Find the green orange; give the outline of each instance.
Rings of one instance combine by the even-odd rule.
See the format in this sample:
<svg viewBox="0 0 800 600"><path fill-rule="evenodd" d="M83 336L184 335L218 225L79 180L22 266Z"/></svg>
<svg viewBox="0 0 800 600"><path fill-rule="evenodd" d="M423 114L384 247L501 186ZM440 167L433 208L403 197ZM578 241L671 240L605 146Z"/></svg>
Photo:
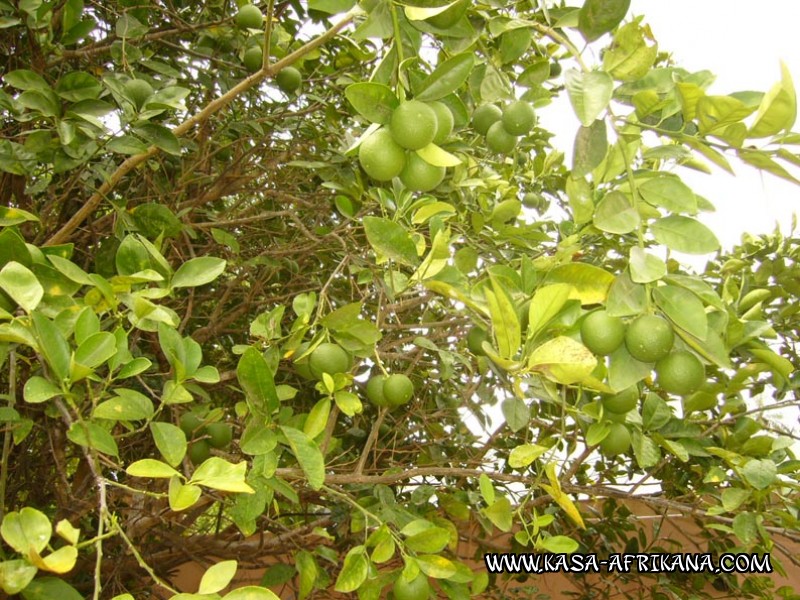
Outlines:
<svg viewBox="0 0 800 600"><path fill-rule="evenodd" d="M494 152L500 154L508 154L512 152L516 146L517 142L517 137L506 130L501 120L491 125L486 135L487 146Z"/></svg>
<svg viewBox="0 0 800 600"><path fill-rule="evenodd" d="M503 114L501 109L495 105L491 104L484 104L475 109L472 118L472 125L475 130L482 135L486 135L490 127L495 123L501 120Z"/></svg>
<svg viewBox="0 0 800 600"><path fill-rule="evenodd" d="M395 407L403 405L409 402L413 395L414 391L413 385L410 379L405 374L392 374L385 379L383 387L383 394L385 399L389 406Z"/></svg>
<svg viewBox="0 0 800 600"><path fill-rule="evenodd" d="M400 179L405 186L412 191L419 191L424 192L432 190L438 186L444 179L446 168L435 166L430 164L413 152L408 154L405 165L400 174Z"/></svg>
<svg viewBox="0 0 800 600"><path fill-rule="evenodd" d="M324 372L330 375L347 372L352 367L352 361L350 355L339 345L332 343L322 343L314 349L309 357L309 367L312 375L318 379L321 379Z"/></svg>
<svg viewBox="0 0 800 600"><path fill-rule="evenodd" d="M628 451L631 445L631 438L629 430L624 424L617 422L610 423L610 430L607 436L601 441L599 445L601 453L608 457L613 457Z"/></svg>
<svg viewBox="0 0 800 600"><path fill-rule="evenodd" d="M655 315L642 315L634 320L628 327L625 336L625 341L628 351L633 358L643 362L657 362L669 354L674 342L674 332L671 324L662 317Z"/></svg>
<svg viewBox="0 0 800 600"><path fill-rule="evenodd" d="M262 27L263 21L263 14L259 8L251 4L247 4L240 8L235 18L237 27L244 29L258 29Z"/></svg>
<svg viewBox="0 0 800 600"><path fill-rule="evenodd" d="M395 142L404 148L411 150L421 149L431 143L436 135L438 126L436 112L427 103L416 100L410 100L400 104L393 112L390 119L389 129Z"/></svg>
<svg viewBox="0 0 800 600"><path fill-rule="evenodd" d="M705 369L701 361L692 353L682 350L671 353L657 363L655 368L658 382L663 390L678 395L687 395L699 389L705 380Z"/></svg>
<svg viewBox="0 0 800 600"><path fill-rule="evenodd" d="M534 110L531 104L522 100L518 100L510 104L503 110L502 121L504 127L508 133L519 136L525 135L531 131L535 122L535 117Z"/></svg>
<svg viewBox="0 0 800 600"><path fill-rule="evenodd" d="M391 133L387 128L380 128L364 140L359 147L359 161L363 169L369 176L377 181L388 181L400 174L405 166L406 159L404 149L395 142Z"/></svg>
<svg viewBox="0 0 800 600"><path fill-rule="evenodd" d="M584 317L580 330L583 343L593 354L604 356L612 353L624 342L626 329L622 320L611 316L604 310L597 310Z"/></svg>

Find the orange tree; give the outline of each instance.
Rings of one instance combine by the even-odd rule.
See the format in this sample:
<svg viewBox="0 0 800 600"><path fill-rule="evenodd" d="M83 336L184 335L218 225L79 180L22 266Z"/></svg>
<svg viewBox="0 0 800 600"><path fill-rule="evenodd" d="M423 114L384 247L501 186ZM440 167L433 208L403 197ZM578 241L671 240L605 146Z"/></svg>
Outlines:
<svg viewBox="0 0 800 600"><path fill-rule="evenodd" d="M667 538L648 542L623 502L634 495L657 512L696 518L710 552L772 552L774 568L793 560L783 541L797 537L797 462L792 437L768 417L773 406L797 407L797 245L791 237L768 236L715 259L701 275L683 266L672 253L714 254L719 241L696 217L714 206L680 180L681 168L729 172L731 159L788 179L798 163L794 89L786 68L773 90L722 95L711 91L712 73L685 71L660 50L643 18L628 16L627 0L587 0L583 5L548 7L550 3L274 0L255 5L177 0L0 2L0 44L4 57L0 95L0 361L3 379L0 588L24 598L139 598L176 595L175 568L192 559L208 568L199 585L180 598L273 598L290 587L296 597L381 596L501 597L504 583L457 552L461 540L480 550L506 532L507 550L553 553L678 550ZM763 577L704 574L643 580L653 597L683 597L712 579L735 597L793 596ZM551 101L578 117L573 155L565 158L536 116ZM259 585L246 585L236 571L269 565ZM591 517L586 499L601 502L603 519Z"/></svg>

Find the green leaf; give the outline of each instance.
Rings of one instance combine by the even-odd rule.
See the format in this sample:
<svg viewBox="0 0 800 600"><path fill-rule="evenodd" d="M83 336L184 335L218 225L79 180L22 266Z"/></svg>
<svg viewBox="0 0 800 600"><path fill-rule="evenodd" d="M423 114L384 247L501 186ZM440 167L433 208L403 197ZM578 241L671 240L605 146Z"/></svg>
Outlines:
<svg viewBox="0 0 800 600"><path fill-rule="evenodd" d="M110 433L95 423L89 422L73 422L67 434L69 440L81 446L92 448L103 453L118 457L119 453L116 441Z"/></svg>
<svg viewBox="0 0 800 600"><path fill-rule="evenodd" d="M624 234L632 232L638 228L641 221L640 216L627 195L615 190L605 195L596 207L593 221L595 226L602 231L617 234Z"/></svg>
<svg viewBox="0 0 800 600"><path fill-rule="evenodd" d="M130 13L125 13L116 21L116 33L119 38L138 38L144 36L149 29L144 25Z"/></svg>
<svg viewBox="0 0 800 600"><path fill-rule="evenodd" d="M178 427L170 423L154 421L149 424L150 430L157 448L167 463L175 468L178 465L186 454L187 446L187 442L184 432Z"/></svg>
<svg viewBox="0 0 800 600"><path fill-rule="evenodd" d="M170 466L160 461L153 459L143 459L133 463L126 468L126 474L136 477L163 478L169 479L174 476L181 476L178 472Z"/></svg>
<svg viewBox="0 0 800 600"><path fill-rule="evenodd" d="M269 414L278 409L279 401L272 372L266 360L260 352L251 346L245 352L239 360L237 368L237 377L239 382L246 394L248 403L255 412Z"/></svg>
<svg viewBox="0 0 800 600"><path fill-rule="evenodd" d="M174 156L181 156L181 145L179 140L169 128L153 123L147 123L134 128L134 132L141 137L147 142L165 152Z"/></svg>
<svg viewBox="0 0 800 600"><path fill-rule="evenodd" d="M642 425L644 429L651 430L657 430L667 424L673 416L672 411L667 403L660 397L653 393L648 393L642 407Z"/></svg>
<svg viewBox="0 0 800 600"><path fill-rule="evenodd" d="M116 379L124 379L132 377L142 373L148 370L152 364L150 360L144 357L138 357L126 363L125 363L116 375Z"/></svg>
<svg viewBox="0 0 800 600"><path fill-rule="evenodd" d="M312 489L320 489L325 481L325 467L324 458L318 445L303 432L291 427L281 426L280 428L287 440L293 453L297 459L307 478L309 485Z"/></svg>
<svg viewBox="0 0 800 600"><path fill-rule="evenodd" d="M745 545L750 545L757 541L759 537L759 524L755 513L749 512L741 512L734 517L732 524L733 531L737 538Z"/></svg>
<svg viewBox="0 0 800 600"><path fill-rule="evenodd" d="M513 508L507 497L500 497L490 506L481 510L482 514L488 518L500 531L507 532L511 530L512 524Z"/></svg>
<svg viewBox="0 0 800 600"><path fill-rule="evenodd" d="M407 547L416 552L432 553L434 554L442 551L450 543L450 532L446 529L434 526L424 531L408 537L405 541Z"/></svg>
<svg viewBox="0 0 800 600"><path fill-rule="evenodd" d="M774 462L768 459L752 459L745 464L741 469L741 474L747 483L757 490L761 490L765 489L777 481L777 468Z"/></svg>
<svg viewBox="0 0 800 600"><path fill-rule="evenodd" d="M252 585L248 585L234 590L228 594L223 595L223 600L282 600L268 589Z"/></svg>
<svg viewBox="0 0 800 600"><path fill-rule="evenodd" d="M496 495L494 487L490 479L485 473L481 473L478 480L482 498L489 505L493 504L496 498Z"/></svg>
<svg viewBox="0 0 800 600"><path fill-rule="evenodd" d="M697 214L697 200L692 190L677 177L664 175L644 180L637 189L644 200L653 206L665 208L671 212L693 214Z"/></svg>
<svg viewBox="0 0 800 600"><path fill-rule="evenodd" d="M613 30L624 18L630 6L630 0L586 0L578 13L578 26L584 38L589 42L596 40L604 34Z"/></svg>
<svg viewBox="0 0 800 600"><path fill-rule="evenodd" d="M149 419L154 413L154 409L152 401L141 393L131 390L125 388L116 390L119 395L99 404L94 410L92 414L95 419L107 419L117 421L132 421Z"/></svg>
<svg viewBox="0 0 800 600"><path fill-rule="evenodd" d="M632 435L632 447L634 452L634 456L639 467L645 469L651 468L657 465L661 459L661 451L658 445L649 438L634 428Z"/></svg>
<svg viewBox="0 0 800 600"><path fill-rule="evenodd" d="M529 424L531 416L529 406L521 399L516 397L512 397L504 400L501 404L501 409L503 414L510 429L514 432L520 431Z"/></svg>
<svg viewBox="0 0 800 600"><path fill-rule="evenodd" d="M390 259L407 266L416 267L419 261L417 255L416 246L407 230L399 224L384 218L376 217L364 217L363 224L369 243L378 255L379 259Z"/></svg>
<svg viewBox="0 0 800 600"><path fill-rule="evenodd" d="M20 306L28 312L32 311L38 306L44 295L44 289L32 271L16 261L9 261L0 271L0 288L4 291Z"/></svg>
<svg viewBox="0 0 800 600"><path fill-rule="evenodd" d="M613 88L613 81L607 73L601 71L583 72L576 69L568 69L565 74L565 80L568 94L576 115L583 126L590 127L598 119L608 106L611 99Z"/></svg>
<svg viewBox="0 0 800 600"><path fill-rule="evenodd" d="M603 303L607 297L608 291L615 278L612 274L599 267L584 263L572 263L559 266L548 272L545 278L545 283L565 283L571 285L573 289L571 298L579 299L582 305Z"/></svg>
<svg viewBox="0 0 800 600"><path fill-rule="evenodd" d="M206 570L201 579L198 590L198 594L213 594L219 592L229 585L236 572L238 564L236 560L226 560L213 565Z"/></svg>
<svg viewBox="0 0 800 600"><path fill-rule="evenodd" d="M104 363L116 354L116 340L113 334L106 332L99 332L90 336L81 343L76 350L74 356L75 362L83 366L93 369Z"/></svg>
<svg viewBox="0 0 800 600"><path fill-rule="evenodd" d="M446 579L451 577L457 572L456 567L453 562L443 556L437 555L424 554L416 557L416 561L420 569L426 575L438 579Z"/></svg>
<svg viewBox="0 0 800 600"><path fill-rule="evenodd" d="M100 83L88 73L80 71L74 71L66 74L57 82L55 89L56 93L62 98L71 102L76 102L89 99L93 100L99 97L103 89Z"/></svg>
<svg viewBox="0 0 800 600"><path fill-rule="evenodd" d="M771 136L791 129L795 122L797 113L796 95L790 71L785 64L781 62L782 81L777 84L763 97L752 125L746 135L750 138L758 138Z"/></svg>
<svg viewBox="0 0 800 600"><path fill-rule="evenodd" d="M6 514L0 526L0 534L5 542L17 552L27 557L33 554L40 554L46 547L52 535L52 527L50 521L45 514L31 507L24 507L18 512L14 511Z"/></svg>
<svg viewBox="0 0 800 600"><path fill-rule="evenodd" d="M718 250L720 246L719 241L710 229L695 219L677 215L674 215L655 220L650 227L655 240L673 250L690 254L706 254Z"/></svg>
<svg viewBox="0 0 800 600"><path fill-rule="evenodd" d="M591 221L594 210L593 192L593 188L585 178L567 177L565 189L567 194L570 208L572 210L574 222L579 225Z"/></svg>
<svg viewBox="0 0 800 600"><path fill-rule="evenodd" d="M23 391L23 396L25 401L32 404L45 402L51 398L62 394L62 390L48 380L40 376L32 376L25 383Z"/></svg>
<svg viewBox="0 0 800 600"><path fill-rule="evenodd" d="M708 320L703 303L695 294L681 287L670 285L657 287L653 292L653 297L657 305L675 324L701 340L705 340L708 329Z"/></svg>
<svg viewBox="0 0 800 600"><path fill-rule="evenodd" d="M32 70L22 69L7 72L3 77L6 84L21 90L27 91L28 90L49 91L50 87L46 80Z"/></svg>
<svg viewBox="0 0 800 600"><path fill-rule="evenodd" d="M178 512L191 507L198 501L202 493L201 487L195 485L182 483L179 477L171 477L168 489L168 499L170 508L174 511Z"/></svg>
<svg viewBox="0 0 800 600"><path fill-rule="evenodd" d="M413 214L412 221L413 224L420 224L428 222L432 218L437 216L443 219L456 215L456 209L449 203L438 201L423 205ZM469 251L468 247L461 250ZM458 255L455 260L459 260Z"/></svg>
<svg viewBox="0 0 800 600"><path fill-rule="evenodd" d="M70 368L71 355L68 343L61 332L55 324L38 311L32 314L35 329L39 343L40 350L56 376L60 380L64 380L68 376Z"/></svg>
<svg viewBox="0 0 800 600"><path fill-rule="evenodd" d="M310 439L314 438L325 430L330 412L331 408L331 401L329 397L324 397L313 406L306 419L303 427L303 431Z"/></svg>
<svg viewBox="0 0 800 600"><path fill-rule="evenodd" d="M513 358L519 349L521 342L521 330L517 311L502 286L496 278L491 277L492 290L485 290L486 299L488 304L492 322L492 331L501 357L509 359Z"/></svg>
<svg viewBox="0 0 800 600"><path fill-rule="evenodd" d="M569 298L572 292L572 288L569 284L560 283L556 284L546 285L539 288L534 295L529 305L529 318L527 334L527 339L533 339L555 316L559 314Z"/></svg>
<svg viewBox="0 0 800 600"><path fill-rule="evenodd" d="M628 352L624 343L610 356L610 362L608 376L610 386L615 392L619 392L637 383L650 375L653 367L652 363L644 363L633 358Z"/></svg>
<svg viewBox="0 0 800 600"><path fill-rule="evenodd" d="M542 537L536 543L537 549L541 548L549 552L559 554L571 554L578 550L579 546L579 543L570 537L562 535L554 535L556 536Z"/></svg>
<svg viewBox="0 0 800 600"><path fill-rule="evenodd" d="M234 464L216 456L212 456L206 460L195 470L189 483L203 486L222 491L253 494L254 490L245 482L247 463L244 461Z"/></svg>
<svg viewBox="0 0 800 600"><path fill-rule="evenodd" d="M280 598L268 589L262 587L252 586L246 586L232 591L224 596L222 600L280 600Z"/></svg>
<svg viewBox="0 0 800 600"><path fill-rule="evenodd" d="M538 371L545 377L555 382L567 385L578 383L589 377L597 364L597 359L585 346L569 337L560 336L546 342L532 351L528 359L528 368L533 371Z"/></svg>
<svg viewBox="0 0 800 600"><path fill-rule="evenodd" d="M44 557L34 556L31 557L33 564L43 570L58 574L63 574L69 572L74 567L77 560L78 552L77 548L70 546L63 546Z"/></svg>
<svg viewBox="0 0 800 600"><path fill-rule="evenodd" d="M84 597L79 593L70 585L61 579L52 577L41 577L32 581L21 593L24 600L52 600L57 597L60 600L83 600Z"/></svg>
<svg viewBox="0 0 800 600"><path fill-rule="evenodd" d="M442 167L452 167L460 165L462 162L458 157L444 150L435 144L432 143L416 151L417 155L420 156L423 160L432 165Z"/></svg>
<svg viewBox="0 0 800 600"><path fill-rule="evenodd" d="M399 101L395 93L387 86L379 83L369 82L360 82L349 85L345 90L345 96L358 113L374 123L385 124L389 122L392 113L399 105Z"/></svg>
<svg viewBox="0 0 800 600"><path fill-rule="evenodd" d="M295 564L299 577L299 596L300 600L304 600L313 591L315 583L319 574L319 569L313 554L306 550L299 550L295 557Z"/></svg>
<svg viewBox="0 0 800 600"><path fill-rule="evenodd" d="M316 10L330 14L336 14L348 11L352 8L355 3L355 0L309 0L308 4L310 9Z"/></svg>
<svg viewBox="0 0 800 600"><path fill-rule="evenodd" d="M358 545L350 549L344 559L343 565L335 584L335 591L342 593L350 593L355 591L366 581L369 570L369 560L366 554L366 548L362 545Z"/></svg>
<svg viewBox="0 0 800 600"><path fill-rule="evenodd" d="M596 120L588 126L579 127L573 147L573 158L572 177L583 177L600 165L605 158L608 148L606 125L605 120Z"/></svg>
<svg viewBox="0 0 800 600"><path fill-rule="evenodd" d="M645 37L653 39L648 27L640 26L641 16L621 27L615 35L613 45L603 53L603 69L608 72L617 80L628 82L633 82L644 77L652 66L658 54L657 44L648 47Z"/></svg>
<svg viewBox="0 0 800 600"><path fill-rule="evenodd" d="M8 560L0 562L0 586L6 594L14 595L25 589L35 576L38 570L26 560Z"/></svg>
<svg viewBox="0 0 800 600"><path fill-rule="evenodd" d="M191 259L180 266L173 276L171 283L172 287L195 287L207 284L215 280L225 269L226 265L226 261L222 259L214 257L206 256Z"/></svg>
<svg viewBox="0 0 800 600"><path fill-rule="evenodd" d="M334 393L334 399L337 406L342 413L350 417L363 412L363 406L361 401L357 395L347 391L340 390Z"/></svg>
<svg viewBox="0 0 800 600"><path fill-rule="evenodd" d="M660 280L667 272L667 268L666 264L662 259L647 252L638 246L635 246L630 249L629 266L630 275L633 282L642 284Z"/></svg>
<svg viewBox="0 0 800 600"><path fill-rule="evenodd" d="M459 89L467 79L472 71L475 59L473 53L469 52L456 55L441 63L420 85L417 91L416 100L431 101L440 99Z"/></svg>
<svg viewBox="0 0 800 600"><path fill-rule="evenodd" d="M508 462L509 466L515 469L521 469L527 467L535 460L544 454L548 449L545 447L530 443L520 445L513 448L509 455Z"/></svg>

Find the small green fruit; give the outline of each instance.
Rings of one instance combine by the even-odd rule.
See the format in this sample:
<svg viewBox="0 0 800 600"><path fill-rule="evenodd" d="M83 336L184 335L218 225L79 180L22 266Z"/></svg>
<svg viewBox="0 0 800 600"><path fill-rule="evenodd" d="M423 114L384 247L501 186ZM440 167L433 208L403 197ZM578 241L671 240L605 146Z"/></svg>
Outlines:
<svg viewBox="0 0 800 600"><path fill-rule="evenodd" d="M243 57L243 64L248 71L252 73L259 71L262 67L263 63L263 52L261 48L257 46L254 46L247 49Z"/></svg>
<svg viewBox="0 0 800 600"><path fill-rule="evenodd" d="M219 449L224 448L230 445L232 441L232 428L229 424L217 422L218 423L212 423L207 426L207 433L209 436L209 444L213 447Z"/></svg>
<svg viewBox="0 0 800 600"><path fill-rule="evenodd" d="M322 379L322 374L327 373L330 375L347 372L352 367L352 361L350 355L339 345L332 343L322 343L313 351L309 357L309 365L312 375L318 379Z"/></svg>
<svg viewBox="0 0 800 600"><path fill-rule="evenodd" d="M469 331L467 335L467 345L469 350L476 356L484 356L486 353L482 346L483 341L491 342L489 334L486 330L478 326L474 326Z"/></svg>
<svg viewBox="0 0 800 600"><path fill-rule="evenodd" d="M299 70L290 66L281 70L275 77L275 81L279 89L285 93L288 94L294 93L300 86L302 81L302 76Z"/></svg>
<svg viewBox="0 0 800 600"><path fill-rule="evenodd" d="M438 186L444 179L446 172L444 167L435 166L430 164L420 157L414 152L407 154L406 162L404 167L400 174L400 179L405 186L410 190L424 192L432 190Z"/></svg>
<svg viewBox="0 0 800 600"><path fill-rule="evenodd" d="M609 316L605 310L598 310L591 313L584 318L580 330L583 343L594 355L605 356L614 352L624 342L626 329L622 320L616 317Z"/></svg>
<svg viewBox="0 0 800 600"><path fill-rule="evenodd" d="M437 122L437 127L436 134L433 139L433 143L438 145L443 143L449 136L452 132L454 127L454 116L448 107L442 102L436 101L429 104L436 114Z"/></svg>
<svg viewBox="0 0 800 600"><path fill-rule="evenodd" d="M385 127L377 130L364 140L359 147L359 163L366 173L373 179L377 181L388 181L400 174L405 166L406 159L404 150L394 140L389 130Z"/></svg>
<svg viewBox="0 0 800 600"><path fill-rule="evenodd" d="M389 126L393 138L396 143L404 148L411 150L421 149L432 142L436 134L438 126L435 110L425 103L417 100L412 100L401 103L392 113Z"/></svg>
<svg viewBox="0 0 800 600"><path fill-rule="evenodd" d="M384 395L383 389L387 376L383 375L375 375L368 380L366 387L366 394L369 401L374 405L378 407L384 407L389 405Z"/></svg>
<svg viewBox="0 0 800 600"><path fill-rule="evenodd" d="M612 396L603 399L602 402L604 409L609 412L619 414L624 414L635 408L638 402L640 393L638 387L634 385Z"/></svg>
<svg viewBox="0 0 800 600"><path fill-rule="evenodd" d="M260 29L263 24L263 16L261 10L257 7L251 4L248 4L241 7L237 13L236 18L236 25L241 29Z"/></svg>
<svg viewBox="0 0 800 600"><path fill-rule="evenodd" d="M617 422L613 422L610 427L610 431L606 437L599 444L600 450L606 457L613 457L628 451L631 445L631 438L629 430L624 424Z"/></svg>
<svg viewBox="0 0 800 600"><path fill-rule="evenodd" d="M428 600L430 593L430 585L427 577L424 573L420 572L415 579L408 581L401 574L395 582L392 589L395 600Z"/></svg>
<svg viewBox="0 0 800 600"><path fill-rule="evenodd" d="M473 129L482 135L487 135L489 128L496 122L501 120L503 114L501 109L495 105L491 104L486 104L476 108L473 114L472 121Z"/></svg>
<svg viewBox="0 0 800 600"><path fill-rule="evenodd" d="M705 368L699 359L692 353L688 351L677 351L671 353L657 363L655 368L658 382L662 388L669 393L684 396L698 390L705 380Z"/></svg>
<svg viewBox="0 0 800 600"><path fill-rule="evenodd" d="M190 438L194 437L198 437L198 435L202 426L202 421L194 412L187 412L180 417L179 426L186 436Z"/></svg>
<svg viewBox="0 0 800 600"><path fill-rule="evenodd" d="M628 326L625 336L626 346L631 356L637 360L644 362L656 362L667 356L672 348L674 341L674 332L670 323L660 316L652 315L642 315L636 319Z"/></svg>
<svg viewBox="0 0 800 600"><path fill-rule="evenodd" d="M389 406L395 407L403 405L409 402L413 395L414 391L413 385L410 379L405 374L392 374L385 381L383 387L383 394Z"/></svg>
<svg viewBox="0 0 800 600"><path fill-rule="evenodd" d="M486 135L487 146L494 152L500 154L508 154L512 152L516 146L517 142L517 137L507 131L501 120L491 125Z"/></svg>
<svg viewBox="0 0 800 600"><path fill-rule="evenodd" d="M198 440L190 444L188 448L187 454L191 462L195 465L199 465L209 458L211 455L210 445L207 440L203 439L204 440Z"/></svg>
<svg viewBox="0 0 800 600"><path fill-rule="evenodd" d="M535 122L535 116L533 108L529 103L522 100L518 100L506 107L503 111L502 121L505 129L510 134L518 136L525 135L531 131Z"/></svg>

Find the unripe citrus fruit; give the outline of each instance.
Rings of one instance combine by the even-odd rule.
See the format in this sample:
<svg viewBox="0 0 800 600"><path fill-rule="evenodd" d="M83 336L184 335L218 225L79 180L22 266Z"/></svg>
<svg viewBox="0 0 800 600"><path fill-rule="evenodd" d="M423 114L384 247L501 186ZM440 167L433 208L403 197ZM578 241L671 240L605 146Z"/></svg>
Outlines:
<svg viewBox="0 0 800 600"><path fill-rule="evenodd" d="M393 111L390 121L390 130L395 142L404 148L411 150L421 149L432 142L436 134L438 125L435 110L425 103L414 99L403 103Z"/></svg>
<svg viewBox="0 0 800 600"><path fill-rule="evenodd" d="M246 50L242 60L245 67L248 71L252 73L260 70L263 63L263 52L261 48L257 46L253 46Z"/></svg>
<svg viewBox="0 0 800 600"><path fill-rule="evenodd" d="M127 96L137 109L141 109L145 103L153 94L153 88L148 82L142 79L131 79L124 84L124 89Z"/></svg>
<svg viewBox="0 0 800 600"><path fill-rule="evenodd" d="M303 342L294 352L293 356L298 358L294 360L294 365L297 372L305 379L313 379L314 377L311 372L309 364L309 356L302 357L309 347L309 343Z"/></svg>
<svg viewBox="0 0 800 600"><path fill-rule="evenodd" d="M226 423L216 422L217 423L212 423L207 426L207 433L210 437L208 441L212 447L219 449L227 447L232 442L232 429L230 425Z"/></svg>
<svg viewBox="0 0 800 600"><path fill-rule="evenodd" d="M506 107L503 111L502 120L504 127L508 133L518 136L528 134L533 127L535 120L535 116L533 108L529 103L522 100L518 100Z"/></svg>
<svg viewBox="0 0 800 600"><path fill-rule="evenodd" d="M642 315L636 319L628 326L625 338L627 348L632 357L643 362L655 362L665 357L671 350L674 340L674 333L671 324L661 317L654 315Z"/></svg>
<svg viewBox="0 0 800 600"><path fill-rule="evenodd" d="M300 87L302 79L300 71L293 67L289 66L279 71L275 78L275 82L280 90L287 94L293 93Z"/></svg>
<svg viewBox="0 0 800 600"><path fill-rule="evenodd" d="M638 387L634 385L612 396L603 399L602 403L605 410L612 413L623 414L633 410L637 405L639 397L639 391Z"/></svg>
<svg viewBox="0 0 800 600"><path fill-rule="evenodd" d="M332 343L322 343L313 351L309 357L309 365L312 375L321 380L323 372L331 375L348 371L352 365L350 355L339 345Z"/></svg>
<svg viewBox="0 0 800 600"><path fill-rule="evenodd" d="M625 337L625 326L622 320L616 317L609 316L605 310L598 310L591 313L584 318L580 330L583 343L592 353L603 356L611 354L621 345Z"/></svg>
<svg viewBox="0 0 800 600"><path fill-rule="evenodd" d="M501 120L491 125L486 135L487 146L494 152L501 154L508 154L512 152L516 145L517 141L517 137L507 132Z"/></svg>
<svg viewBox="0 0 800 600"><path fill-rule="evenodd" d="M413 152L407 156L405 165L400 174L400 179L407 188L412 191L429 191L435 188L441 183L445 176L446 168L435 166L430 164Z"/></svg>
<svg viewBox="0 0 800 600"><path fill-rule="evenodd" d="M380 128L363 141L359 148L359 162L366 173L377 181L388 181L400 174L406 162L404 150L394 140L389 130L385 128Z"/></svg>
<svg viewBox="0 0 800 600"><path fill-rule="evenodd" d="M627 452L631 445L631 436L626 426L623 423L613 422L610 427L610 431L606 437L599 444L600 450L606 457L612 457Z"/></svg>
<svg viewBox="0 0 800 600"><path fill-rule="evenodd" d="M395 600L428 600L430 593L430 585L425 574L420 572L415 579L408 581L401 575L395 582L392 589Z"/></svg>
<svg viewBox="0 0 800 600"><path fill-rule="evenodd" d="M385 375L376 375L369 379L366 386L366 394L369 401L374 405L380 407L388 406L388 403L384 395L383 390L384 384L387 378Z"/></svg>
<svg viewBox="0 0 800 600"><path fill-rule="evenodd" d="M550 62L549 77L547 78L554 78L560 76L562 72L562 68L559 62L555 61L551 63Z"/></svg>
<svg viewBox="0 0 800 600"><path fill-rule="evenodd" d="M486 135L490 127L496 122L502 120L502 110L494 104L486 104L479 107L474 111L472 119L472 125L475 130L482 135Z"/></svg>
<svg viewBox="0 0 800 600"><path fill-rule="evenodd" d="M202 425L202 421L194 412L187 412L180 417L179 426L186 436L190 437L197 437L197 436Z"/></svg>
<svg viewBox="0 0 800 600"><path fill-rule="evenodd" d="M433 143L438 144L436 145L443 143L449 136L453 130L454 124L454 117L451 111L444 103L436 101L429 104L436 114L437 124L436 134L433 139Z"/></svg>
<svg viewBox="0 0 800 600"><path fill-rule="evenodd" d="M523 195L522 201L523 205L529 208L536 209L540 209L546 202L545 198L540 194L529 192Z"/></svg>
<svg viewBox="0 0 800 600"><path fill-rule="evenodd" d="M665 391L679 395L687 395L697 390L705 380L705 369L700 360L692 353L688 351L676 351L668 355L657 363L655 368L658 382Z"/></svg>
<svg viewBox="0 0 800 600"><path fill-rule="evenodd" d="M442 29L447 29L453 26L462 18L466 11L469 4L469 0L460 0L458 3L454 4L446 10L434 16L427 19L427 22L436 27Z"/></svg>
<svg viewBox="0 0 800 600"><path fill-rule="evenodd" d="M411 380L405 374L392 374L384 380L383 391L383 395L389 406L395 407L406 404L412 398L414 390Z"/></svg>
<svg viewBox="0 0 800 600"><path fill-rule="evenodd" d="M211 456L210 445L207 440L202 439L191 443L188 448L187 454L191 462L195 465L201 464Z"/></svg>
<svg viewBox="0 0 800 600"><path fill-rule="evenodd" d="M490 338L488 332L480 326L474 326L469 331L467 335L467 345L470 352L477 356L482 356L486 354L481 344L485 341L489 342Z"/></svg>
<svg viewBox="0 0 800 600"><path fill-rule="evenodd" d="M237 13L236 18L236 26L242 29L261 29L263 22L263 16L261 10L257 7L251 4L248 4L241 7Z"/></svg>

